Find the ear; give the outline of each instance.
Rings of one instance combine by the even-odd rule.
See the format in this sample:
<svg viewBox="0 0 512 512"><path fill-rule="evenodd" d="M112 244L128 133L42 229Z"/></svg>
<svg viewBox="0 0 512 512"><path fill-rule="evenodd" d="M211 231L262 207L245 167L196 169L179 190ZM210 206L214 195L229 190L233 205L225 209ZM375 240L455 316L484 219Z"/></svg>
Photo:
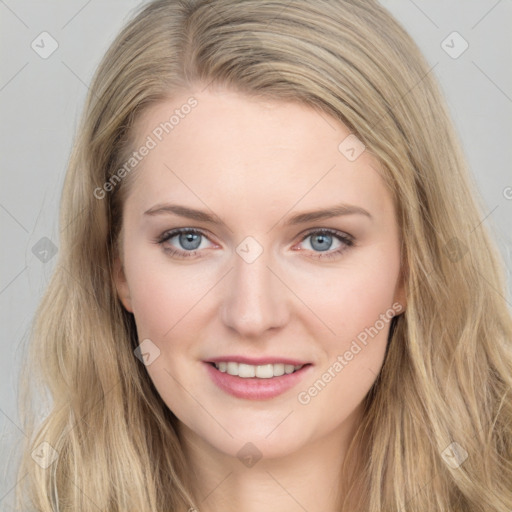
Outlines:
<svg viewBox="0 0 512 512"><path fill-rule="evenodd" d="M120 257L118 256L114 259L113 266L113 277L114 281L117 291L118 296L126 310L133 313L133 308L132 308L130 291L128 285L124 271L124 268Z"/></svg>
<svg viewBox="0 0 512 512"><path fill-rule="evenodd" d="M406 286L407 280L406 276L407 272L405 266L402 266L397 283L394 296L394 303L398 303L403 307L398 314L405 312L407 305L407 299Z"/></svg>

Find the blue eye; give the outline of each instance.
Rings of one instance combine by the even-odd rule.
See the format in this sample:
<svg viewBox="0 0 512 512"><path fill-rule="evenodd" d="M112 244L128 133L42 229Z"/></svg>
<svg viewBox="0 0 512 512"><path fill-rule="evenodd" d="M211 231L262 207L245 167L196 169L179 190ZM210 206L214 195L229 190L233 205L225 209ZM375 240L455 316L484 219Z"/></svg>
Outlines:
<svg viewBox="0 0 512 512"><path fill-rule="evenodd" d="M310 244L313 258L324 259L333 258L339 255L350 247L354 246L354 238L350 235L336 230L326 229L316 229L309 232L301 239L301 243L308 239L311 239ZM155 242L163 246L165 252L174 257L181 258L191 257L195 256L200 249L202 239L208 239L206 235L200 230L189 228L180 228L163 233ZM163 245L175 238L182 249L178 248L174 245L169 246ZM335 250L330 250L335 239L339 245Z"/></svg>
<svg viewBox="0 0 512 512"><path fill-rule="evenodd" d="M187 257L194 256L201 244L201 239L206 237L202 232L194 229L177 229L165 233L158 239L155 241L163 246L165 251L174 256L183 257ZM184 250L176 249L174 245L170 248L163 245L166 242L170 241L175 238L176 238L181 246Z"/></svg>
<svg viewBox="0 0 512 512"><path fill-rule="evenodd" d="M302 242L311 238L310 245L314 250L314 257L321 259L329 258L333 258L340 255L343 252L354 245L354 238L350 235L335 230L325 229L309 231L301 241ZM333 244L333 240L337 240L340 245L334 250L330 250Z"/></svg>

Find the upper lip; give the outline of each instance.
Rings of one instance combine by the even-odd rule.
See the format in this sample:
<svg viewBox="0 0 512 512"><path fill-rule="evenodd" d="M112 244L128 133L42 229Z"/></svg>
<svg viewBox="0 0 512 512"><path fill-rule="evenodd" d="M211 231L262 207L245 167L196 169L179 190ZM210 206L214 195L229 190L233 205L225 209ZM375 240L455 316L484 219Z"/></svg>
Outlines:
<svg viewBox="0 0 512 512"><path fill-rule="evenodd" d="M230 355L207 359L206 362L211 363L230 362L234 362L256 366L260 365L273 364L283 364L296 366L310 364L306 362L295 359L278 357L266 356L268 357L251 358L244 356Z"/></svg>

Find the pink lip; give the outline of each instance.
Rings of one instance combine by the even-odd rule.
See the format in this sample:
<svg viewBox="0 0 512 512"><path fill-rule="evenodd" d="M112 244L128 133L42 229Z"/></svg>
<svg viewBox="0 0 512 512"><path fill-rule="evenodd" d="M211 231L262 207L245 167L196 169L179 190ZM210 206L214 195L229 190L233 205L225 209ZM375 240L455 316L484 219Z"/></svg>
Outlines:
<svg viewBox="0 0 512 512"><path fill-rule="evenodd" d="M251 400L264 400L273 398L281 394L294 387L298 382L302 380L311 369L312 365L308 364L299 370L293 373L267 379L255 378L243 378L236 376L217 370L214 365L207 362L203 362L213 382L221 389L234 397ZM232 361L234 359L227 359L227 360Z"/></svg>
<svg viewBox="0 0 512 512"><path fill-rule="evenodd" d="M308 364L308 361L302 361L291 359L276 357L269 357L251 358L242 356L230 355L209 359L205 362L211 362L215 363L224 362L234 362L258 366L258 365L273 364L286 364L295 366Z"/></svg>

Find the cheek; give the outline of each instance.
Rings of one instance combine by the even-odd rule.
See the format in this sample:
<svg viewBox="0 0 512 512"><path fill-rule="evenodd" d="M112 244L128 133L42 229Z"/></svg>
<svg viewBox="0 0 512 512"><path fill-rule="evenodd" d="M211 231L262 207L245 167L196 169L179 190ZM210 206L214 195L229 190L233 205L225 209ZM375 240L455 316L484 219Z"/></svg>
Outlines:
<svg viewBox="0 0 512 512"><path fill-rule="evenodd" d="M397 275L392 269L383 268L373 272L367 268L358 273L354 272L346 278L344 290L340 293L340 303L342 303L343 311L339 313L338 330L354 336L360 332L376 323L382 315L389 311L393 304Z"/></svg>
<svg viewBox="0 0 512 512"><path fill-rule="evenodd" d="M164 253L153 248L149 250L127 250L127 257L125 263L125 270L129 284L132 307L140 337L160 340L183 319L207 292L210 286L206 279L201 279L201 273L192 271L190 267L178 265L170 261Z"/></svg>
<svg viewBox="0 0 512 512"><path fill-rule="evenodd" d="M322 415L326 409L330 411L329 420L323 428L327 429L331 426L343 422L365 397L375 381L382 366L384 359L391 322L394 315L402 311L400 307L393 308L395 288L399 272L399 262L388 255L379 259L377 264L356 265L338 273L338 277L323 288L325 293L316 295L317 300L314 306L326 324L332 328L334 335L329 335L319 341L325 357L314 378L300 389L297 398L299 403L310 416Z"/></svg>
<svg viewBox="0 0 512 512"><path fill-rule="evenodd" d="M337 267L319 267L315 270L297 268L285 278L311 310L329 326L336 335L335 343L354 337L361 331L371 326L391 307L399 272L399 255L393 246L382 246L365 251L362 256L356 255ZM131 294L132 305L140 336L159 339L168 334L171 329L186 316L195 314L191 309L204 300L208 292L218 279L220 273L206 261L195 265L177 264L160 249L127 246L125 266Z"/></svg>
<svg viewBox="0 0 512 512"><path fill-rule="evenodd" d="M378 322L378 329L383 330L380 320L382 314L389 318L400 310L392 311L400 270L400 262L399 253L394 245L376 245L372 248L356 253L337 267L325 268L309 274L303 273L301 280L297 280L295 290L303 295L305 303L334 331L333 343L336 348L341 347L361 332Z"/></svg>
<svg viewBox="0 0 512 512"><path fill-rule="evenodd" d="M288 266L280 273L293 292L283 286L284 298L291 296L290 333L295 327L312 341L319 363L313 378L297 389L293 401L294 405L303 416L301 421L306 433L308 425L320 435L340 424L354 411L374 383L383 361L391 318L386 322L376 323L391 308L399 272L399 256L392 246L377 246L372 250L368 249L336 266ZM158 391L169 408L186 424L203 421L203 417L196 417L196 407L190 408L190 395L200 397L204 392L202 385L194 376L194 367L186 365L197 356L195 350L198 334L209 328L223 330L217 315L219 295L208 293L226 270L205 262L194 264L178 264L157 250L137 250L132 247L125 264L132 297L132 303L140 340L147 338L154 340L162 351L162 357L146 368ZM334 335L321 326L319 318L334 331ZM297 295L307 306L296 300L293 294Z"/></svg>

